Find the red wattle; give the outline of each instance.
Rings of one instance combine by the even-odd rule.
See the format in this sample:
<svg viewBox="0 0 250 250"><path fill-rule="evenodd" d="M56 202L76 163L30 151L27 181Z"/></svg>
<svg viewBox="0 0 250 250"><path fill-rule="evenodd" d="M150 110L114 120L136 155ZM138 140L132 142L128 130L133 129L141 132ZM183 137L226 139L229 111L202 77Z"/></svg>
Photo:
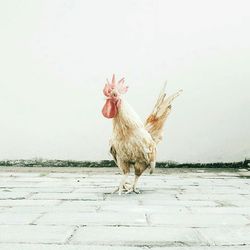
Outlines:
<svg viewBox="0 0 250 250"><path fill-rule="evenodd" d="M109 99L107 100L106 101L106 102L102 110L102 112L103 116L110 119L110 118L114 118L116 115L118 111L116 103Z"/></svg>

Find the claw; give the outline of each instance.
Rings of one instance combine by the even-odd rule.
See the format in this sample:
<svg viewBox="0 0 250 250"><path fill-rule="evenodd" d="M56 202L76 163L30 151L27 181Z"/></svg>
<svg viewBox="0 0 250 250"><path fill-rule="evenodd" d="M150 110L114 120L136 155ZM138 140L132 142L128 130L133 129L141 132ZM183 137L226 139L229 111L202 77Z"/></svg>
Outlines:
<svg viewBox="0 0 250 250"><path fill-rule="evenodd" d="M131 188L131 183L127 182L126 182L121 190L118 186L114 191L113 190L111 194L114 194L118 192L119 195L123 194L122 193L122 191L129 191Z"/></svg>
<svg viewBox="0 0 250 250"><path fill-rule="evenodd" d="M125 191L126 190L127 191L131 189L131 184L129 183L125 183L123 187Z"/></svg>
<svg viewBox="0 0 250 250"><path fill-rule="evenodd" d="M125 193L128 194L133 193L133 192L137 194L140 194L140 191L138 189L132 188L130 189Z"/></svg>
<svg viewBox="0 0 250 250"><path fill-rule="evenodd" d="M133 189L128 189L130 190L127 190L126 194L129 194L133 192Z"/></svg>
<svg viewBox="0 0 250 250"><path fill-rule="evenodd" d="M139 189L135 189L133 190L136 194L140 194L141 193Z"/></svg>

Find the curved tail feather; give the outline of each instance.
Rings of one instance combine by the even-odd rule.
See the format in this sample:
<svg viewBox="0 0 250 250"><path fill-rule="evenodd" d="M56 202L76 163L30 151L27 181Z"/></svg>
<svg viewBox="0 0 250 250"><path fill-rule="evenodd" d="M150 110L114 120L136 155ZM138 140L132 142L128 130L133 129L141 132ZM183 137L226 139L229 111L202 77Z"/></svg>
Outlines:
<svg viewBox="0 0 250 250"><path fill-rule="evenodd" d="M153 139L156 143L157 145L162 139L162 135L165 122L171 110L171 105L174 99L179 96L182 91L183 90L180 90L174 94L173 94L169 96L166 95L166 87L167 83L166 81L161 92L160 93L156 103L152 112L146 121L145 126L148 131L151 135Z"/></svg>

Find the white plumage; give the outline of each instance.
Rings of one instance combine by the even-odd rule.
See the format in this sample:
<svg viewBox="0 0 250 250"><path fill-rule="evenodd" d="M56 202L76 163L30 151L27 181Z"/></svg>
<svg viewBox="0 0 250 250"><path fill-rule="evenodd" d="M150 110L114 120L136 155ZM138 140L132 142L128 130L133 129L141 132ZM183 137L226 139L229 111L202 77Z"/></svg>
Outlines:
<svg viewBox="0 0 250 250"><path fill-rule="evenodd" d="M164 124L171 110L171 103L180 93L180 91L168 97L167 97L165 92L166 84L164 84L164 88L162 89L152 112L144 124L136 113L128 103L121 98L121 94L119 90L121 89L121 83L117 89L116 85L115 78L113 74L112 83L105 84L105 89L104 93L108 98L103 110L104 117L113 118L113 133L110 142L110 151L117 165L123 173L123 177L118 188L116 190L121 194L124 189L129 193L133 191L138 193L136 186L138 179L143 172L148 168L150 169L150 173L152 173L155 167L156 161L156 148L162 137L162 135ZM126 182L131 166L134 166L135 174L135 178L133 183L129 186ZM124 79L118 81L118 85L122 80L122 87L125 88ZM126 86L126 91L122 91L124 94L127 90Z"/></svg>

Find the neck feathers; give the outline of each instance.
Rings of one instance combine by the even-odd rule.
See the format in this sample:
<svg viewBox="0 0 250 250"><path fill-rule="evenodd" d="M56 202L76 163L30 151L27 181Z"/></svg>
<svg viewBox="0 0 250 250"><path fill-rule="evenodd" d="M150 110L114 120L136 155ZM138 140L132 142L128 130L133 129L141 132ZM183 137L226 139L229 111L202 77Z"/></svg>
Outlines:
<svg viewBox="0 0 250 250"><path fill-rule="evenodd" d="M113 130L116 135L116 136L123 137L127 137L132 134L134 130L144 126L137 114L135 112L130 105L123 100L122 100L118 110L118 112L116 116L113 120Z"/></svg>

